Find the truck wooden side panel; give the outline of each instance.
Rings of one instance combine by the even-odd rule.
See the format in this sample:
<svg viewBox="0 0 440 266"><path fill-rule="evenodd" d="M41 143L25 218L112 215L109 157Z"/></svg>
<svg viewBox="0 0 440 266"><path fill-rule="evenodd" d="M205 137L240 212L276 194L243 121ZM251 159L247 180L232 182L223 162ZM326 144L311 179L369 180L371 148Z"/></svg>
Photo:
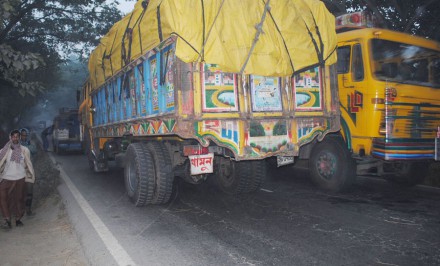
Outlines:
<svg viewBox="0 0 440 266"><path fill-rule="evenodd" d="M175 41L171 38L159 49L150 51L108 81L98 89L92 92L92 105L96 110L93 116L93 126L92 130L94 138L109 138L128 136L144 137L161 136L173 136L183 139L195 139L203 146L216 145L227 149L232 152L236 160L259 159L276 155L289 156L298 156L300 146L310 142L318 135L321 140L327 133L339 130L339 119L338 96L335 85L336 79L334 68L330 67L322 68L316 67L292 77L266 77L254 75L243 75L222 72L216 65L196 63L183 63L174 54Z"/></svg>

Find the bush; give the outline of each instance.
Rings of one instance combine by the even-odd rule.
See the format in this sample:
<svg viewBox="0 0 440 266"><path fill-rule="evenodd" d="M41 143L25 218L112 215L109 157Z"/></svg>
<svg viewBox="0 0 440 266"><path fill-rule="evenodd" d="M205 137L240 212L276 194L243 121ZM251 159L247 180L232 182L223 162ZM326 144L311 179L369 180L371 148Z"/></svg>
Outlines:
<svg viewBox="0 0 440 266"><path fill-rule="evenodd" d="M37 140L34 134L32 134L32 141L37 144L37 153L33 157L33 163L36 179L33 189L34 197L33 202L35 207L42 200L49 196L56 190L59 183L60 172L55 166L47 153L43 151L41 143Z"/></svg>

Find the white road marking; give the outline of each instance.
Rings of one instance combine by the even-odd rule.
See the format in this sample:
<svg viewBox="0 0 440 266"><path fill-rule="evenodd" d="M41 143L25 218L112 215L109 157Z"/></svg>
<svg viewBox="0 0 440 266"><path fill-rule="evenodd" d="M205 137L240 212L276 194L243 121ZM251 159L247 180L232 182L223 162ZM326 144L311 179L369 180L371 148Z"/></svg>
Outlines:
<svg viewBox="0 0 440 266"><path fill-rule="evenodd" d="M261 188L260 189L261 191L270 192L268 193L273 193L273 191L267 189Z"/></svg>
<svg viewBox="0 0 440 266"><path fill-rule="evenodd" d="M73 183L65 171L60 167L59 168L61 177L73 195L75 199L87 217L105 245L108 250L111 254L118 265L125 266L132 266L136 265L129 255L110 231L95 212L82 195ZM55 160L51 154L50 156L55 165Z"/></svg>

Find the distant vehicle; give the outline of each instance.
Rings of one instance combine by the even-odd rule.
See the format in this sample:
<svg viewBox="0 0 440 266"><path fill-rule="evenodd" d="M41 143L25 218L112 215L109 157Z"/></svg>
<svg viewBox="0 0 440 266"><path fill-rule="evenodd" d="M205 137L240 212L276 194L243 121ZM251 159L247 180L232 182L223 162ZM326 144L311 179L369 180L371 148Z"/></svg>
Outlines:
<svg viewBox="0 0 440 266"><path fill-rule="evenodd" d="M56 116L53 121L54 128L53 129L53 134L52 138L53 142L53 148L56 153L65 152L69 152L82 151L82 143L80 139L80 133L78 117L78 109L61 108L59 115Z"/></svg>

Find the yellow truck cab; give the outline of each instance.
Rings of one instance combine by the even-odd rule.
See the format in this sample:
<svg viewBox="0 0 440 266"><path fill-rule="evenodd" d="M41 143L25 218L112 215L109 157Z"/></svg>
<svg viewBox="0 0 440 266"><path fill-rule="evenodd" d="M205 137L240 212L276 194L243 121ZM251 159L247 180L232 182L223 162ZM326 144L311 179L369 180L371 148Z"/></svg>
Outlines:
<svg viewBox="0 0 440 266"><path fill-rule="evenodd" d="M336 17L338 45L338 82L341 107L341 123L343 135L346 143L357 160L357 175L377 175L394 182L406 185L414 185L423 181L431 162L438 159L438 148L436 144L438 140L440 121L440 44L434 41L408 34L374 27L374 19L369 13L358 12Z"/></svg>

